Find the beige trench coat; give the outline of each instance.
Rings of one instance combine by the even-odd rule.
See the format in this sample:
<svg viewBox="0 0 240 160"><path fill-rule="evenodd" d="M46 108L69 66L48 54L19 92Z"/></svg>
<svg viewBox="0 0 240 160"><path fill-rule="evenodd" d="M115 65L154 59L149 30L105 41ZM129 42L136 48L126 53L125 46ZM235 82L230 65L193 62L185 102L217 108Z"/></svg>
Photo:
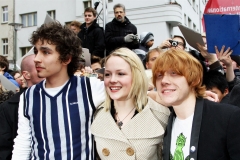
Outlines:
<svg viewBox="0 0 240 160"><path fill-rule="evenodd" d="M170 112L168 108L161 105L156 102L150 98L148 98L148 102L144 109L136 115L120 130L114 120L109 110L106 112L105 108L101 109L96 115L94 120L91 126L91 131L95 138L96 143L97 151L99 155L102 160L157 160L161 159L162 141Z"/></svg>

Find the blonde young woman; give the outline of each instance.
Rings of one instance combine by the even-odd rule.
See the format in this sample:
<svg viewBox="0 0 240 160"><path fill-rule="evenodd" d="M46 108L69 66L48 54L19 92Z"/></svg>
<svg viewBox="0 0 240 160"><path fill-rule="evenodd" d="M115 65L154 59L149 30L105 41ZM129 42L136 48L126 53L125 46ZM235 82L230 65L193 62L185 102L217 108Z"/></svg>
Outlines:
<svg viewBox="0 0 240 160"><path fill-rule="evenodd" d="M121 48L112 52L112 54L107 57L105 63L105 70L104 81L106 92L106 99L104 104L97 109L91 128L92 134L95 136L96 146L98 154L102 160L125 160L129 159L145 160L157 160L161 159L161 155L162 141L168 118L170 113L167 107L162 106L147 96L148 82L142 63L138 56L133 52L125 48Z"/></svg>

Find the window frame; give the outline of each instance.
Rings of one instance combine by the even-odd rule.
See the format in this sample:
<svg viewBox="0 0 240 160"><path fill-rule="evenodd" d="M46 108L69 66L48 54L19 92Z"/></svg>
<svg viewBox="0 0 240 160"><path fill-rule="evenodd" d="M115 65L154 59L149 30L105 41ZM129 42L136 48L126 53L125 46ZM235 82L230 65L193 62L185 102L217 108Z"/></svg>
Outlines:
<svg viewBox="0 0 240 160"><path fill-rule="evenodd" d="M83 3L84 10L88 7L92 7L92 1L90 0L84 0Z"/></svg>
<svg viewBox="0 0 240 160"><path fill-rule="evenodd" d="M51 11L47 11L47 13L51 18L55 20L56 18L56 11L54 10L49 10Z"/></svg>
<svg viewBox="0 0 240 160"><path fill-rule="evenodd" d="M2 23L7 23L8 21L8 6L3 6L2 9ZM5 11L5 9L6 9L6 10Z"/></svg>
<svg viewBox="0 0 240 160"><path fill-rule="evenodd" d="M21 23L24 25L21 27L25 28L28 27L32 27L37 26L37 12L33 12L24 14L19 15L21 16Z"/></svg>
<svg viewBox="0 0 240 160"><path fill-rule="evenodd" d="M25 55L31 50L32 46L25 46L27 47L22 47L20 48L22 57Z"/></svg>
<svg viewBox="0 0 240 160"><path fill-rule="evenodd" d="M8 38L2 38L2 55L4 56L8 56L9 47L8 42Z"/></svg>

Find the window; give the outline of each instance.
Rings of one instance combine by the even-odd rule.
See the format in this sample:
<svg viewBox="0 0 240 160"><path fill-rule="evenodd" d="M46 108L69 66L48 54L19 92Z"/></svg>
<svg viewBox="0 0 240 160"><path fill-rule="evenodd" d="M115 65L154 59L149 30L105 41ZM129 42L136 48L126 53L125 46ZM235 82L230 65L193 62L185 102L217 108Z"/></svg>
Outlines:
<svg viewBox="0 0 240 160"><path fill-rule="evenodd" d="M69 22L65 22L65 25L68 27L70 27L71 21Z"/></svg>
<svg viewBox="0 0 240 160"><path fill-rule="evenodd" d="M196 26L193 22L193 29L196 30Z"/></svg>
<svg viewBox="0 0 240 160"><path fill-rule="evenodd" d="M37 13L36 12L34 13L30 13L21 15L21 22L23 25L23 27L26 27L37 26Z"/></svg>
<svg viewBox="0 0 240 160"><path fill-rule="evenodd" d="M188 18L188 27L191 28L192 28L191 23L192 23L190 18Z"/></svg>
<svg viewBox="0 0 240 160"><path fill-rule="evenodd" d="M55 20L56 19L55 10L51 10L53 11L47 11L48 15L53 19Z"/></svg>
<svg viewBox="0 0 240 160"><path fill-rule="evenodd" d="M187 25L187 17L185 13L184 16L184 24Z"/></svg>
<svg viewBox="0 0 240 160"><path fill-rule="evenodd" d="M6 6L4 7L2 7L3 12L1 13L3 13L2 22L5 23L3 22L8 22L8 7Z"/></svg>
<svg viewBox="0 0 240 160"><path fill-rule="evenodd" d="M22 56L23 56L28 53L31 49L33 47L23 47L22 46L21 51Z"/></svg>
<svg viewBox="0 0 240 160"><path fill-rule="evenodd" d="M196 9L196 5L195 0L192 1L192 6L195 11Z"/></svg>
<svg viewBox="0 0 240 160"><path fill-rule="evenodd" d="M87 0L89 1L83 1L84 7L84 9L88 7L91 7L92 6L91 1Z"/></svg>
<svg viewBox="0 0 240 160"><path fill-rule="evenodd" d="M4 38L6 39L2 39L3 49L2 55L8 55L8 39Z"/></svg>

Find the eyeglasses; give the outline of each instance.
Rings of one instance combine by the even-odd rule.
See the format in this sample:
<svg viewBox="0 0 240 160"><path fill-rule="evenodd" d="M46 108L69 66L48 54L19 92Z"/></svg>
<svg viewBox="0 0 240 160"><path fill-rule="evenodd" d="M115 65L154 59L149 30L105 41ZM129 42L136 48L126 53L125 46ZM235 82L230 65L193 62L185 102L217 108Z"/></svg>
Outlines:
<svg viewBox="0 0 240 160"><path fill-rule="evenodd" d="M178 42L178 45L184 46L184 43L180 42Z"/></svg>

